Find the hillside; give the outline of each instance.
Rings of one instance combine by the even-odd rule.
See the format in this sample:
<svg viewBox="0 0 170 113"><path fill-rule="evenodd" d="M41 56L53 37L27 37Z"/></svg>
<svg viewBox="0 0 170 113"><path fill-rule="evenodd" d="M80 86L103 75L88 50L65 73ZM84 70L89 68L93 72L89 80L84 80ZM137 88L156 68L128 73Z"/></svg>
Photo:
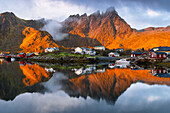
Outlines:
<svg viewBox="0 0 170 113"><path fill-rule="evenodd" d="M0 14L0 51L9 51L14 53L23 50L21 51L33 52L31 51L40 52L44 51L45 48L51 46L58 46L52 38L51 35L46 32L37 30L41 28L45 25L44 24L43 20L24 20L17 17L12 13L8 12Z"/></svg>
<svg viewBox="0 0 170 113"><path fill-rule="evenodd" d="M35 29L30 27L26 27L23 31L22 34L26 37L23 40L22 44L20 45L20 49L21 48L23 52L43 52L46 47L59 47L55 42L52 37L48 32L44 31L35 30Z"/></svg>
<svg viewBox="0 0 170 113"><path fill-rule="evenodd" d="M157 46L169 46L170 40L170 26L166 27L161 27L157 28L151 27L144 29L140 30L132 29L118 14L115 10L114 8L110 8L104 13L100 14L100 12L98 11L88 16L86 15L88 14L78 15L72 15L67 18L63 23L64 27L64 31L70 34L77 35L83 38L88 37L93 39L97 39L100 43L109 49L119 48L132 49L144 48L147 49Z"/></svg>
<svg viewBox="0 0 170 113"><path fill-rule="evenodd" d="M121 48L130 49L136 50L134 49L142 48L147 49L158 46L169 46L170 40L170 26L164 27L160 27L156 28L152 27L140 30L132 29L128 23L118 15L114 8L109 8L106 12L102 13L98 11L88 16L87 14L79 15L80 14L70 16L64 21L62 23L63 26L61 32L70 34L61 41L54 41L52 36L47 32L41 30L47 22L43 19L39 20L24 20L19 18L12 13L8 12L0 14L0 52L9 51L14 53L23 51L26 52L43 52L46 47L55 47L53 46L60 47L58 46L71 47L84 46L89 47L103 45L109 49Z"/></svg>

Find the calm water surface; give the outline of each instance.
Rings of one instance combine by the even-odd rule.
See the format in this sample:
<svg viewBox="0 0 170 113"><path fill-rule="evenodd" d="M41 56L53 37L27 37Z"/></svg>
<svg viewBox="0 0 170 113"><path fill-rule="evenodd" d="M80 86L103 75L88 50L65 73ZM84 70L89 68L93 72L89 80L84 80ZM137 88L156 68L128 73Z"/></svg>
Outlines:
<svg viewBox="0 0 170 113"><path fill-rule="evenodd" d="M170 80L169 76L170 76L168 68L154 69L146 69L130 67L126 68L120 66L116 68L111 64L104 66L94 66L82 67L75 69L66 69L63 67L58 67L53 70L47 66L43 65L43 66L33 63L19 62L11 62L1 61L0 64L0 113L88 113L104 113L102 112L111 113L170 113Z"/></svg>

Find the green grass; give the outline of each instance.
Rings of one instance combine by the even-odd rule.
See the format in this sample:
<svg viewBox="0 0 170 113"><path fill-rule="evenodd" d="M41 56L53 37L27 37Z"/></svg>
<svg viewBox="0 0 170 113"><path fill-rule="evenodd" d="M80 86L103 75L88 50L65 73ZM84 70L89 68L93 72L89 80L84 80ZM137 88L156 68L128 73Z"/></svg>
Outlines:
<svg viewBox="0 0 170 113"><path fill-rule="evenodd" d="M58 53L50 53L46 55L49 57L54 57L58 58L63 57L78 57L76 58L85 57L92 57L89 55L76 54L64 52L60 52Z"/></svg>
<svg viewBox="0 0 170 113"><path fill-rule="evenodd" d="M76 65L68 66L54 65L52 66L47 66L48 68L59 69L63 70L70 69L68 70L74 69L76 69L74 68L78 69L82 67L81 65Z"/></svg>

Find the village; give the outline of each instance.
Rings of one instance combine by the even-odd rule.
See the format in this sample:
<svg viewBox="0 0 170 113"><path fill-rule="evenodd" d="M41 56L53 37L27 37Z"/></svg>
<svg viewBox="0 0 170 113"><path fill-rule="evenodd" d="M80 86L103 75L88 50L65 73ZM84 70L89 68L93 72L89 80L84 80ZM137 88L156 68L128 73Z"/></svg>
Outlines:
<svg viewBox="0 0 170 113"><path fill-rule="evenodd" d="M166 47L155 47L151 49L147 50L142 49L138 49L134 51L133 51L130 49L124 50L123 48L119 48L111 50L108 49L103 46L96 46L92 48L78 47L73 47L70 49L66 49L55 47L47 47L43 53L32 52L34 53L26 53L22 52L17 54L11 54L8 52L1 52L0 54L0 58L6 58L4 59L13 61L14 60L27 59L38 56L43 56L44 54L55 53L59 54L65 52L76 56L77 55L82 55L82 57L85 57L85 55L89 55L86 57L91 57L101 59L107 61L112 61L119 60L119 62L125 63L128 61L126 60L133 62L140 62L144 61L151 62L149 61L156 62L167 62L167 64L170 60L170 47L164 46Z"/></svg>

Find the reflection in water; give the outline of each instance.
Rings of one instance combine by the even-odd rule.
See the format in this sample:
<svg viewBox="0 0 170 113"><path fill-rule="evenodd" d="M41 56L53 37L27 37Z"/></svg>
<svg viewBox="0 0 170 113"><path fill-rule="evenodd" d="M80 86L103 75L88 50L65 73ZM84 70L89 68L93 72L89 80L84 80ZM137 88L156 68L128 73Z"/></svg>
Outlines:
<svg viewBox="0 0 170 113"><path fill-rule="evenodd" d="M83 75L68 79L63 81L63 90L71 96L76 97L82 97L87 98L87 96L91 96L90 97L97 100L104 99L109 103L114 103L121 94L129 88L131 84L138 82L143 82L149 84L163 84L170 85L170 78L161 78L151 75L150 70L138 70L124 69L120 69L114 68L116 69L108 69L103 73L99 73L87 75Z"/></svg>
<svg viewBox="0 0 170 113"><path fill-rule="evenodd" d="M152 75L159 77L169 78L170 76L170 69L168 68L157 68L159 69L155 68L157 69L151 69L151 71L150 71Z"/></svg>
<svg viewBox="0 0 170 113"><path fill-rule="evenodd" d="M25 75L25 79L24 77L23 82L26 86L31 86L35 84L45 80L46 82L49 78L50 80L50 73L46 73L48 72L42 67L41 68L38 64L28 63L24 64L26 65L20 65L20 69L22 70L24 75Z"/></svg>
<svg viewBox="0 0 170 113"><path fill-rule="evenodd" d="M130 113L157 112L157 113L161 112L160 106L163 108L165 113L170 110L169 106L165 106L170 104L170 100L169 96L170 90L170 78L153 76L152 70L145 70L140 68L136 66L133 68L127 68L123 67L110 69L110 67L100 66L93 66L83 67L78 69L66 70L60 70L62 69L55 70L52 68L43 68L37 64L25 62L12 62L11 64L7 64L2 62L0 65L0 97L4 100L0 100L0 112L7 113L15 112L22 113L57 113L72 113L70 112L79 113L85 113L89 112L98 113L106 112L109 113L113 112L126 113ZM161 72L169 73L169 71L153 71L154 73ZM15 98L13 101L2 101L7 100ZM80 69L79 73L76 72ZM6 108L7 105L10 109ZM29 93L23 93L25 92L31 92ZM52 72L53 76L51 77ZM44 93L37 93L42 92Z"/></svg>
<svg viewBox="0 0 170 113"><path fill-rule="evenodd" d="M8 62L4 61L0 65L0 98L6 100L13 100L17 95L22 93L25 92L29 91L30 92L34 92L38 91L44 87L38 83L45 81L47 81L50 77L51 76L50 73L47 73L44 68L40 67L39 65L35 64L30 65L29 63L24 65L19 65L19 63L17 62L12 62L9 64Z"/></svg>

